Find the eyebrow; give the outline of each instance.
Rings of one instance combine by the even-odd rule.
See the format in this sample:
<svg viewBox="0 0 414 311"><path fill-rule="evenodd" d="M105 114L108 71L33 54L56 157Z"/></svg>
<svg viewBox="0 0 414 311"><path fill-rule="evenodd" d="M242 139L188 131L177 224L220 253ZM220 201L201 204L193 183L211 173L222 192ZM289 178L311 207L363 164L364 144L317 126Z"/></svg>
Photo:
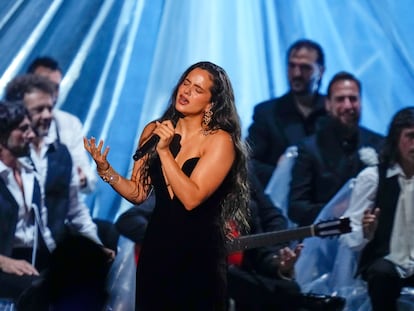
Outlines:
<svg viewBox="0 0 414 311"><path fill-rule="evenodd" d="M184 81L187 81L191 83L195 86L203 90L204 91L206 90L201 86L198 84L192 82L189 78L185 78Z"/></svg>

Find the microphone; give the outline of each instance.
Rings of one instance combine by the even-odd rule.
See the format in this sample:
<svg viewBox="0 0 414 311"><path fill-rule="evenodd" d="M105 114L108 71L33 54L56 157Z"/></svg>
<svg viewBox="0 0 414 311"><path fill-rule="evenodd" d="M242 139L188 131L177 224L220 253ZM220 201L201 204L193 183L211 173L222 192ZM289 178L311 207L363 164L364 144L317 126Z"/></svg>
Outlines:
<svg viewBox="0 0 414 311"><path fill-rule="evenodd" d="M142 145L142 147L138 147L134 155L133 154L133 159L136 161L143 157L143 156L149 152L156 146L160 139L160 138L158 135L154 134L149 140Z"/></svg>

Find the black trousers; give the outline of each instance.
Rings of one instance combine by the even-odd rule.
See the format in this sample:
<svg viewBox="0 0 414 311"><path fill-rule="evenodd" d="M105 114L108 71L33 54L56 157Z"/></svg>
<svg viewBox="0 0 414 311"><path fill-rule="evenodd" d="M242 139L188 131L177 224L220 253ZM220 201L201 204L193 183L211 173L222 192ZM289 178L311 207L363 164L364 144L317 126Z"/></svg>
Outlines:
<svg viewBox="0 0 414 311"><path fill-rule="evenodd" d="M368 289L373 311L397 311L397 303L402 287L407 286L414 286L414 276L405 279L400 277L393 263L385 259L381 258L376 260L367 270L364 277L368 284Z"/></svg>
<svg viewBox="0 0 414 311"><path fill-rule="evenodd" d="M236 311L268 311L266 310L291 311L298 310L301 303L301 293L299 285L294 281L279 279L269 278L250 271L246 271L234 266L230 266L228 272L228 288L229 296L235 301Z"/></svg>
<svg viewBox="0 0 414 311"><path fill-rule="evenodd" d="M33 282L41 279L41 276L24 275L20 276L15 274L11 274L0 271L0 298L9 298L15 300L19 297L22 292L31 286ZM43 249L37 253L36 260L36 268L39 272L45 269L49 265L50 254L47 249ZM15 259L25 260L31 263L32 252L32 248L18 248L14 249L11 257Z"/></svg>

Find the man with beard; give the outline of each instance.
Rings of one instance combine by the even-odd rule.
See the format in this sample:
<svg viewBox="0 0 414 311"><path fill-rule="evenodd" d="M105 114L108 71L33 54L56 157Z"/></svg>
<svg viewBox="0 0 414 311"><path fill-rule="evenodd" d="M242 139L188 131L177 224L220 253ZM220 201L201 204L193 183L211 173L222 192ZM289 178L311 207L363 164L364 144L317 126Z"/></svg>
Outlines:
<svg viewBox="0 0 414 311"><path fill-rule="evenodd" d="M60 142L59 137L52 136L49 130L52 122L55 86L48 78L32 74L26 74L14 78L6 85L6 100L22 100L29 113L36 136L31 145L30 157L39 175L41 185L45 192L45 204L47 208L48 224L54 240L57 244L69 232L74 232L82 234L101 245L96 226L92 219L88 208L79 196L79 184L76 169L73 165L71 156L66 146ZM105 249L112 259L115 254L113 250Z"/></svg>
<svg viewBox="0 0 414 311"><path fill-rule="evenodd" d="M37 238L37 223L34 215L44 215L45 207L41 204L42 200L41 192L36 173L31 165L22 159L30 154L29 144L35 137L28 114L22 102L0 102L0 297L16 299L23 290L29 286L35 279L39 278L39 271L45 267L49 253L45 243L50 241L50 232L46 227L43 236L45 240Z"/></svg>
<svg viewBox="0 0 414 311"><path fill-rule="evenodd" d="M95 189L97 178L96 172L91 168L88 155L85 150L83 144L83 126L79 118L72 114L65 111L61 110L54 106L53 111L53 117L49 132L54 135L59 136L62 143L66 145L71 155L74 165L77 169L79 180L80 192L87 194L92 193ZM46 77L56 84L55 105L58 99L60 86L62 79L63 72L56 60L47 56L37 57L28 67L27 73L30 73Z"/></svg>
<svg viewBox="0 0 414 311"><path fill-rule="evenodd" d="M375 164L376 152L380 149L383 139L380 135L360 126L359 125L361 106L361 82L351 74L346 72L339 72L333 77L328 86L328 92L325 105L328 114L315 134L302 141L298 146L298 156L292 168L292 177L288 199L288 215L291 220L300 226L311 225L324 206L348 180L356 176L365 166ZM365 163L364 152L371 152L375 157L374 162Z"/></svg>
<svg viewBox="0 0 414 311"><path fill-rule="evenodd" d="M290 90L283 96L260 103L254 108L253 121L249 129L247 140L251 148L251 155L253 171L257 176L263 187L265 188L275 168L280 157L289 146L295 145L305 137L314 133L316 128L318 119L326 114L324 107L324 96L319 93L319 89L324 71L324 54L320 45L312 40L301 39L291 45L287 53L287 74Z"/></svg>

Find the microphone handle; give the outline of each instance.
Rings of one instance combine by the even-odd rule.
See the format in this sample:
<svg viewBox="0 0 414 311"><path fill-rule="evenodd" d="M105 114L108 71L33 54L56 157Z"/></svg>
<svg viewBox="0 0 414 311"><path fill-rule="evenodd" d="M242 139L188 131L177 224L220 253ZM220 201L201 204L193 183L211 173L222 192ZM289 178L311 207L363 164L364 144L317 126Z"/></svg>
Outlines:
<svg viewBox="0 0 414 311"><path fill-rule="evenodd" d="M136 161L143 157L143 156L149 152L156 146L160 139L160 138L158 135L154 134L151 138L140 147L138 147L134 155L133 154L133 159Z"/></svg>

